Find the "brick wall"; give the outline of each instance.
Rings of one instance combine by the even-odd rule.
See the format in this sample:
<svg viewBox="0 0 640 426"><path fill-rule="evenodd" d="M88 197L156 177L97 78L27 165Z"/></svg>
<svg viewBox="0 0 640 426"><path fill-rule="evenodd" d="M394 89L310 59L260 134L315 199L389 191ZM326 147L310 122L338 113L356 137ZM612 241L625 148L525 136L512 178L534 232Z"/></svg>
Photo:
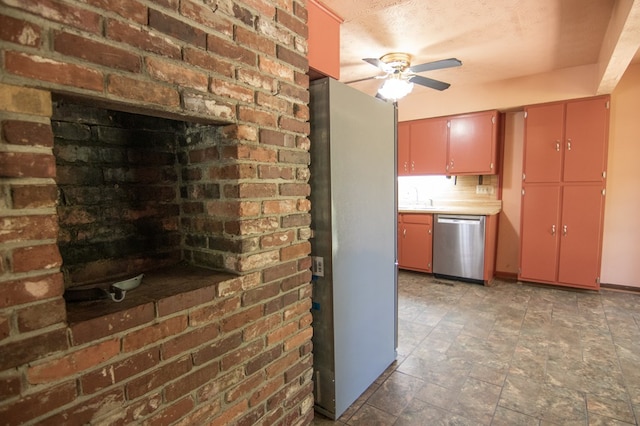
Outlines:
<svg viewBox="0 0 640 426"><path fill-rule="evenodd" d="M294 424L307 424L313 416L311 357L308 168L309 130L306 9L303 0L113 0L0 0L0 403L0 421L4 424ZM184 152L188 190L219 185L218 191L198 191L180 206L180 220L188 230L181 241L187 261L227 272L202 274L140 303L125 305L110 314L72 317L64 301L63 262L59 248L58 184L65 170L55 167L52 99L61 95L111 109L214 125L222 141L212 148L204 137Z"/></svg>

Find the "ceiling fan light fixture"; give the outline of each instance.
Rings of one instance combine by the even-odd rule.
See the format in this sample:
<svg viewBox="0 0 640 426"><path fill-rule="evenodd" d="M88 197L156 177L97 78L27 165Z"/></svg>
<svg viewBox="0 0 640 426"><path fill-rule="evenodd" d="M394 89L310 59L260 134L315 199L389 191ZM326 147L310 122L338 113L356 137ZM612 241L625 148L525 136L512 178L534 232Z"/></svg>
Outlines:
<svg viewBox="0 0 640 426"><path fill-rule="evenodd" d="M351 81L353 83L371 78L382 79L386 79L378 91L377 97L395 101L409 94L412 90L414 84L441 91L446 90L451 84L418 75L417 74L422 72L441 69L461 66L462 62L456 58L452 58L424 63L419 65L411 66L411 55L400 52L393 52L384 55L379 58L363 58L364 61L378 68L385 73L385 75L372 77Z"/></svg>
<svg viewBox="0 0 640 426"><path fill-rule="evenodd" d="M412 91L413 87L413 83L401 78L390 78L385 80L382 86L379 88L378 93L379 95L388 100L396 101L406 96Z"/></svg>

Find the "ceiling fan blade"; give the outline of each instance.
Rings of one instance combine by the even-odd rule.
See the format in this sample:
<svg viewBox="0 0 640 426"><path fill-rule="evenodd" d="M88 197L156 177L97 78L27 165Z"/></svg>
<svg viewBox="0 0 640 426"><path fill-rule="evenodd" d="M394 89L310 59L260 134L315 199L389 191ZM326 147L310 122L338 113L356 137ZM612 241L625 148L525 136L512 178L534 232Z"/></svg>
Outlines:
<svg viewBox="0 0 640 426"><path fill-rule="evenodd" d="M414 73L418 73L426 71L446 68L455 67L462 65L461 61L455 58L446 59L432 62L425 63L409 67L409 70Z"/></svg>
<svg viewBox="0 0 640 426"><path fill-rule="evenodd" d="M390 66L386 63L377 58L364 58L363 60L368 63L372 65L377 67L382 70L386 73L392 73L395 71L393 67Z"/></svg>
<svg viewBox="0 0 640 426"><path fill-rule="evenodd" d="M442 91L450 87L450 84L421 76L416 75L409 78L410 82L431 88Z"/></svg>
<svg viewBox="0 0 640 426"><path fill-rule="evenodd" d="M386 77L386 75L381 75L383 76L375 76L367 77L349 81L345 81L344 84L348 84L375 79L381 79Z"/></svg>

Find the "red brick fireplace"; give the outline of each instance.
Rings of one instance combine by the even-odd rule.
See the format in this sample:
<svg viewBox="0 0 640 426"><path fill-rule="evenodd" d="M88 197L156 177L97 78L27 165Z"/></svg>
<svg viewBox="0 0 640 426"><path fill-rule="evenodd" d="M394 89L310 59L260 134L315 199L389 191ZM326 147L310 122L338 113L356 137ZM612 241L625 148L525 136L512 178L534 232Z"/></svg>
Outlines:
<svg viewBox="0 0 640 426"><path fill-rule="evenodd" d="M4 424L190 424L287 425L308 423L313 416L309 250L309 130L306 9L304 0L0 0L0 410ZM128 278L144 272L142 284L118 304L109 300L65 303L64 290Z"/></svg>

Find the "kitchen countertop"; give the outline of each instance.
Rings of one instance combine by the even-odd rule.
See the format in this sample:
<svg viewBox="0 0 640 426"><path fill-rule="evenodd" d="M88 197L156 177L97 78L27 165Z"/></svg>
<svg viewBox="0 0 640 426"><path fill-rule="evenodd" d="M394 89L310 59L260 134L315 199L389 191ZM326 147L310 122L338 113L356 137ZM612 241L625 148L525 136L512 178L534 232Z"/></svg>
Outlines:
<svg viewBox="0 0 640 426"><path fill-rule="evenodd" d="M443 200L441 201L435 200L433 206L425 205L403 205L398 207L398 213L414 213L437 214L457 214L480 215L494 215L500 213L502 206L502 202L498 200L466 201L458 200Z"/></svg>

